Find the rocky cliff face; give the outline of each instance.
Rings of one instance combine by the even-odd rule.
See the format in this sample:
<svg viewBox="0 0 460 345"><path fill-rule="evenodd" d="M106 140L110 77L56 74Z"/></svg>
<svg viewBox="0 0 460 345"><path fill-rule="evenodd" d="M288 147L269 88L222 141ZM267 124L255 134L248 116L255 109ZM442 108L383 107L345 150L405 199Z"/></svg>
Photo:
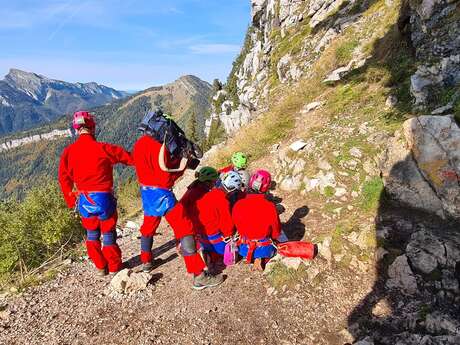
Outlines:
<svg viewBox="0 0 460 345"><path fill-rule="evenodd" d="M298 81L302 76L309 76L310 68L330 44L349 27L358 25L363 13L375 1L315 0L251 0L252 10L251 23L241 54L235 62L226 90L215 95L215 106L212 119L220 119L227 133L233 133L265 109L272 90L280 83L285 84ZM421 109L425 108L434 109L447 105L447 110L452 109L452 105L460 96L454 90L460 79L460 57L458 53L460 46L460 31L458 2L447 0L424 0L422 1L405 1L398 24L412 45L418 66L411 80L411 92L413 96L413 103ZM357 48L352 52L353 58L325 79L329 82L336 82L351 70L362 67L366 60L366 52ZM395 5L395 1L390 0L385 3L390 8Z"/></svg>
<svg viewBox="0 0 460 345"><path fill-rule="evenodd" d="M428 105L446 106L446 104L450 106L460 95L454 90L460 81L460 12L457 1L443 0L424 0L422 1L410 1L410 19L411 39L419 65L411 81L411 90L415 98L415 104L420 107L424 107ZM453 90L455 94L447 98L443 97L441 90Z"/></svg>
<svg viewBox="0 0 460 345"><path fill-rule="evenodd" d="M124 97L124 93L96 83L71 83L50 79L44 76L15 69L11 70L0 83L0 135L32 128L52 121L63 114L72 112L78 109L85 109L105 104Z"/></svg>
<svg viewBox="0 0 460 345"><path fill-rule="evenodd" d="M302 0L252 0L252 6L251 25L248 31L242 52L235 62L225 91L215 95L215 99L221 99L214 111L213 118L220 119L227 133L233 133L240 127L256 117L259 111L264 110L270 97L270 92L280 84L287 84L298 81L302 76L307 76L311 66L317 61L321 54L336 37L348 27L356 22L360 16L360 7L364 8L369 4L365 1L323 0L310 1ZM355 61L342 71L343 74L352 68L361 57L357 51Z"/></svg>
<svg viewBox="0 0 460 345"><path fill-rule="evenodd" d="M39 142L44 141L54 140L62 138L67 138L72 136L71 130L67 129L63 130L55 129L50 132L23 137L22 138L9 140L2 143L0 143L0 152L9 150L20 147L26 145Z"/></svg>

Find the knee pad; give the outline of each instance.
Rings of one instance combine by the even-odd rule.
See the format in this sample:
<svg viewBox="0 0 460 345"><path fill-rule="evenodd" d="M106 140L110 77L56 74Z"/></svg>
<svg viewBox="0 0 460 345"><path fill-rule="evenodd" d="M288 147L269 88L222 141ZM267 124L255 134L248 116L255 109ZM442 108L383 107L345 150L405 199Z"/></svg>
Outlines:
<svg viewBox="0 0 460 345"><path fill-rule="evenodd" d="M98 241L100 240L100 236L101 234L99 230L87 230L87 240L90 241Z"/></svg>
<svg viewBox="0 0 460 345"><path fill-rule="evenodd" d="M185 256L191 256L195 254L196 254L196 243L194 238L192 235L183 236L180 240L182 255Z"/></svg>
<svg viewBox="0 0 460 345"><path fill-rule="evenodd" d="M151 236L141 236L141 251L146 252L150 252L152 248L153 242L153 237Z"/></svg>
<svg viewBox="0 0 460 345"><path fill-rule="evenodd" d="M106 246L115 245L116 243L117 236L115 231L110 231L112 232L103 233L103 245Z"/></svg>

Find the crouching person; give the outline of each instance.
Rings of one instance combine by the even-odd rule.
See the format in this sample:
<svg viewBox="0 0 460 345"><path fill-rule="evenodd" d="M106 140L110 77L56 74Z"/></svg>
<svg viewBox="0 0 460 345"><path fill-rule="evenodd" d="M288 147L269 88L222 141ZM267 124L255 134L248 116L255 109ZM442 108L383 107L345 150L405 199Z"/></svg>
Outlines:
<svg viewBox="0 0 460 345"><path fill-rule="evenodd" d="M208 261L211 270L216 268L222 261L223 256L227 240L234 234L234 225L232 219L228 194L240 190L242 185L240 175L236 172L231 171L223 175L221 186L211 190L202 197L196 201L196 208L198 212L198 219L197 236L205 254L211 259Z"/></svg>
<svg viewBox="0 0 460 345"><path fill-rule="evenodd" d="M66 202L69 208L74 208L76 203L81 216L82 224L87 233L86 245L89 258L94 262L100 276L107 274L107 270L111 273L118 272L122 267L121 251L116 242L117 204L112 192L113 186L113 165L119 163L132 166L132 161L129 153L119 146L98 142L95 138L95 120L89 112L75 112L73 119L73 127L77 132L78 137L76 141L65 149L62 154L59 167L59 182ZM73 192L75 186L78 192ZM102 233L102 248L100 239Z"/></svg>
<svg viewBox="0 0 460 345"><path fill-rule="evenodd" d="M240 237L238 245L239 254L246 259L247 264L253 262L256 269L263 270L265 263L276 254L276 249L273 241L277 239L281 233L281 223L275 205L266 199L265 193L269 190L271 183L271 174L263 170L258 170L252 176L249 183L249 190L247 196L236 203L232 211L232 217L237 231Z"/></svg>
<svg viewBox="0 0 460 345"><path fill-rule="evenodd" d="M179 241L187 272L193 274L193 288L199 290L218 285L224 281L222 275L211 276L204 270L206 266L198 252L193 232L193 225L182 202L177 202L175 196L171 190L177 179L181 177L187 167L187 159L181 158L172 159L166 147L148 134L144 134L134 145L133 155L138 181L141 186L141 194L144 213L144 220L140 229L141 233L141 258L144 272L153 269L152 256L152 250L153 238L163 215L174 231L175 238Z"/></svg>

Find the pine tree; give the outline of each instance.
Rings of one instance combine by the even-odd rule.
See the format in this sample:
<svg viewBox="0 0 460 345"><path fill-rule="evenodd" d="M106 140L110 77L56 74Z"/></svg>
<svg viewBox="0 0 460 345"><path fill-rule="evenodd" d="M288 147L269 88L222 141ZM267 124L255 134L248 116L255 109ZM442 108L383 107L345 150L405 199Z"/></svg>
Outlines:
<svg viewBox="0 0 460 345"><path fill-rule="evenodd" d="M196 142L199 140L197 130L197 119L196 112L197 111L193 110L190 115L189 119L188 128L188 135L189 139L195 142Z"/></svg>

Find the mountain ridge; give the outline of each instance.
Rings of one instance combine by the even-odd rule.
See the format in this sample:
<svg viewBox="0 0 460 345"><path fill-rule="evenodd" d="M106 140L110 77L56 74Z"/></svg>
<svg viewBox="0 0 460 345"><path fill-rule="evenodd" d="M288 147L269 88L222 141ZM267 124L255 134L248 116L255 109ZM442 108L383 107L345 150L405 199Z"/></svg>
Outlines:
<svg viewBox="0 0 460 345"><path fill-rule="evenodd" d="M146 111L161 106L167 112L172 115L186 133L198 141L203 140L205 122L209 113L212 88L210 84L194 76L187 75L180 77L173 82L164 85L152 87L123 99L117 99L108 104L88 109L95 114L97 123L96 134L98 140L105 141L121 145L129 150L138 136L138 126ZM59 157L64 147L70 143L72 139L69 130L72 115L68 114L57 118L36 128L7 135L0 139L0 198L11 196L22 196L24 192L34 186L42 176L56 176ZM118 173L125 178L133 173L128 169L119 168Z"/></svg>
<svg viewBox="0 0 460 345"><path fill-rule="evenodd" d="M3 80L0 80L0 136L36 127L42 124L51 122L63 115L82 108L90 108L108 103L114 100L126 97L127 93L93 82L85 83L71 83L46 77L40 74L11 68Z"/></svg>

